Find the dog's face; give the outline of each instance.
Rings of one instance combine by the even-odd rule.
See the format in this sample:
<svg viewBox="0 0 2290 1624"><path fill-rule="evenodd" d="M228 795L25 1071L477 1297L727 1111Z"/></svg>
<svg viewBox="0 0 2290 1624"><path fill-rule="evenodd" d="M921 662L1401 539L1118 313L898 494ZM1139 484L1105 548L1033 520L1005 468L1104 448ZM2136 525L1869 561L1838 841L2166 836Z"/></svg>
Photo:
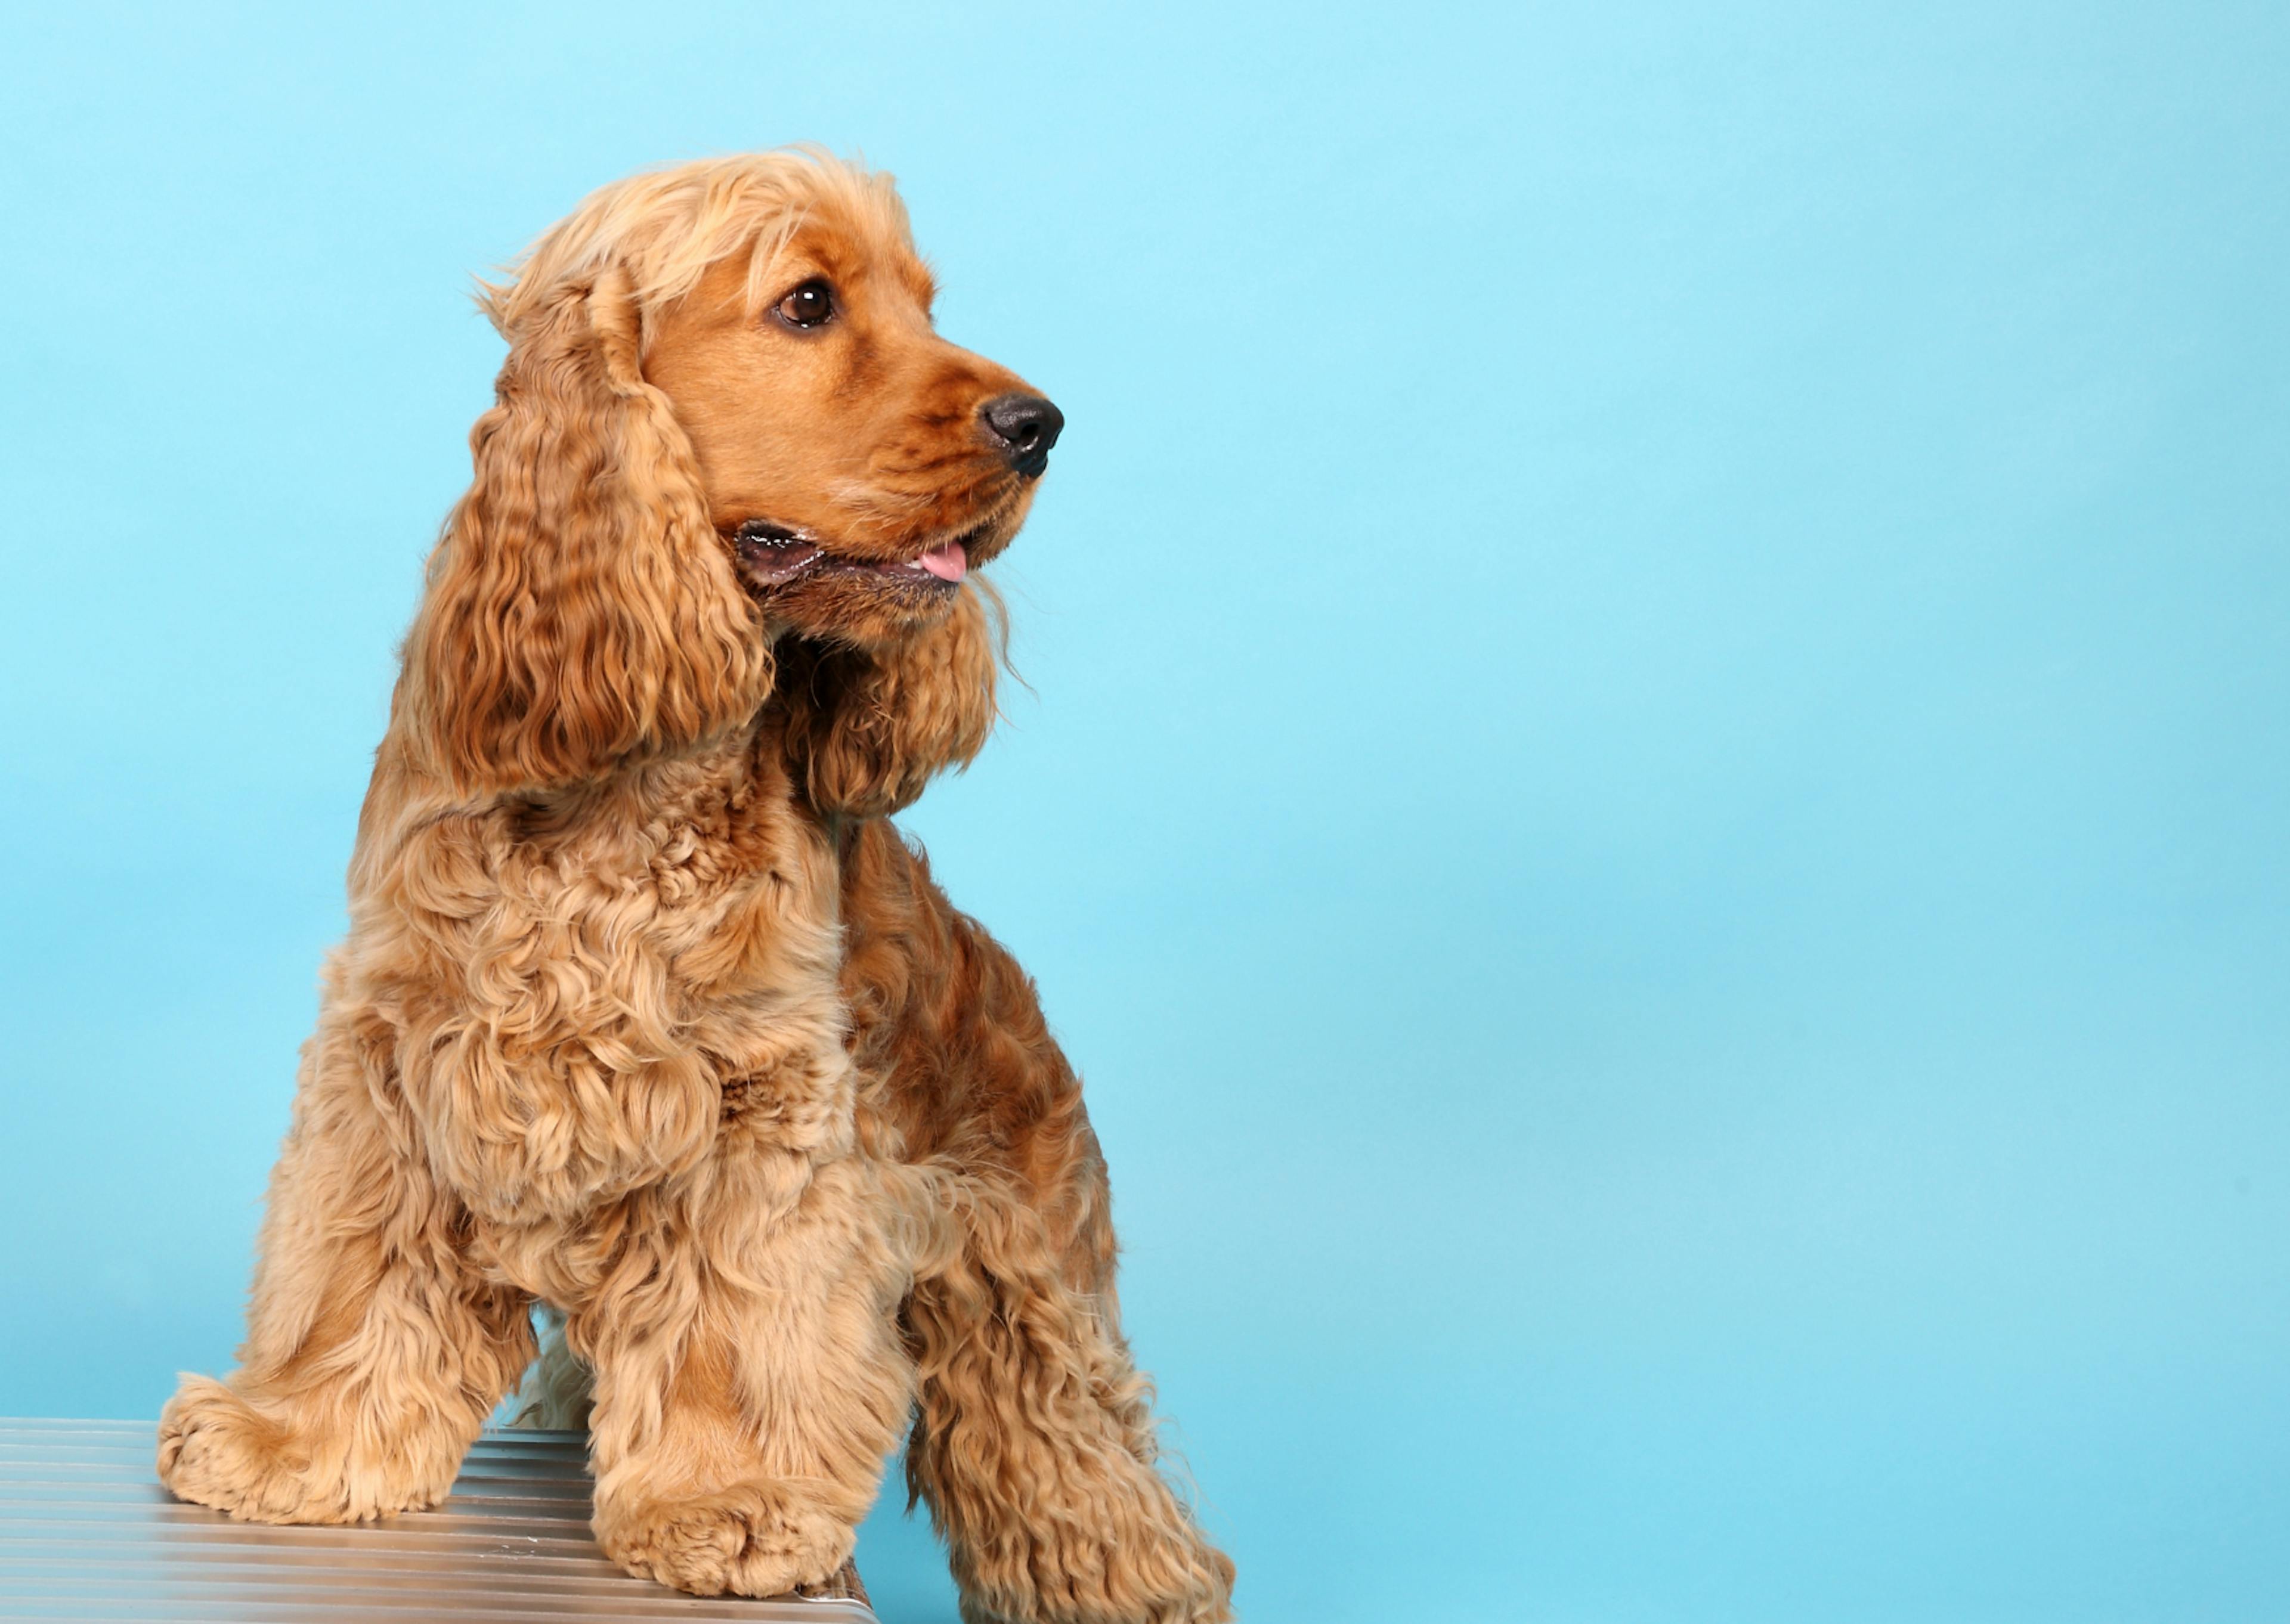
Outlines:
<svg viewBox="0 0 2290 1624"><path fill-rule="evenodd" d="M1020 528L1063 420L1057 409L1008 370L942 340L932 325L933 280L901 232L833 206L818 206L760 267L735 255L714 265L691 292L661 312L645 348L644 376L667 396L695 452L710 518L769 620L799 635L841 644L874 645L941 622L953 610L965 571L1001 553Z"/></svg>
<svg viewBox="0 0 2290 1624"><path fill-rule="evenodd" d="M710 159L602 188L546 234L481 300L508 346L491 408L472 430L473 480L432 556L422 608L408 640L399 710L416 766L457 796L572 784L766 723L817 807L873 815L907 804L933 774L972 759L992 728L1000 627L988 585L964 576L1005 548L1024 518L1062 420L1013 373L940 339L930 323L931 285L887 180L816 155L780 153Z"/></svg>

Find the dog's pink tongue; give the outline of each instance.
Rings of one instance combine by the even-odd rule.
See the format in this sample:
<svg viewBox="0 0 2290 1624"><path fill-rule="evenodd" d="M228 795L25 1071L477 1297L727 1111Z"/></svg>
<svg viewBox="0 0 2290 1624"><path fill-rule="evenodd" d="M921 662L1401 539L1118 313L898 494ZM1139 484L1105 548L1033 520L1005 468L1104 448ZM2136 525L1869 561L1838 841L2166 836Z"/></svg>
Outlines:
<svg viewBox="0 0 2290 1624"><path fill-rule="evenodd" d="M950 582L957 582L963 580L966 570L966 552L961 541L952 541L922 556L918 561L922 567L936 577Z"/></svg>

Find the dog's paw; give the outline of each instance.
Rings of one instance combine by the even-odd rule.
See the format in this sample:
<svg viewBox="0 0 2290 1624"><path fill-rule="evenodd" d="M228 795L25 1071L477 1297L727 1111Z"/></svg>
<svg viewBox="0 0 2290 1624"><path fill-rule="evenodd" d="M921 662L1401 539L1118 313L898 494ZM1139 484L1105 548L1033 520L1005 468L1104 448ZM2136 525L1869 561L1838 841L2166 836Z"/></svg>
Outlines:
<svg viewBox="0 0 2290 1624"><path fill-rule="evenodd" d="M219 1509L244 1520L274 1523L340 1521L340 1514L328 1516L327 1496L313 1492L312 1460L284 1428L219 1381L190 1376L166 1406L159 1424L157 1468L161 1481L179 1498Z"/></svg>
<svg viewBox="0 0 2290 1624"><path fill-rule="evenodd" d="M389 1511L425 1508L438 1497L416 1491L399 1472L358 1471L343 1447L331 1448L258 1408L224 1384L204 1377L188 1377L163 1412L158 1432L157 1469L162 1483L179 1498L223 1511L240 1520L277 1524L329 1524L364 1520Z"/></svg>
<svg viewBox="0 0 2290 1624"><path fill-rule="evenodd" d="M1045 1522L988 1548L971 1541L957 1552L956 1569L963 1624L1095 1624L1114 1620L1138 1624L1229 1624L1235 1570L1232 1561L1199 1534L1188 1519L1107 1516L1099 1512L1089 1524Z"/></svg>
<svg viewBox="0 0 2290 1624"><path fill-rule="evenodd" d="M853 1525L776 1485L743 1485L714 1493L625 1508L600 1508L595 1528L599 1542L611 1559L632 1572L696 1595L777 1596L829 1581L852 1556L856 1537Z"/></svg>
<svg viewBox="0 0 2290 1624"><path fill-rule="evenodd" d="M1145 1568L1137 1583L1143 1606L1138 1616L1176 1624L1227 1624L1234 1616L1229 1600L1237 1572L1232 1559L1190 1529L1170 1538L1159 1562Z"/></svg>

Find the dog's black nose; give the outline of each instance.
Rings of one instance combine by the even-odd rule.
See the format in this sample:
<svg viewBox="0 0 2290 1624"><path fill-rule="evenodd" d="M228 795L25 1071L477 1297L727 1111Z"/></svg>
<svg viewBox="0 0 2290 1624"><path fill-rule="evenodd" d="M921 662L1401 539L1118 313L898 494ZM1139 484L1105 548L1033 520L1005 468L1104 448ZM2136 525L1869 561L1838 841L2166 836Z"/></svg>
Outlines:
<svg viewBox="0 0 2290 1624"><path fill-rule="evenodd" d="M1003 446L1006 460L1014 469L1029 477L1037 477L1045 470L1048 454L1061 433L1064 419L1058 408L1045 397L1024 393L1010 393L990 399L981 409L981 419Z"/></svg>

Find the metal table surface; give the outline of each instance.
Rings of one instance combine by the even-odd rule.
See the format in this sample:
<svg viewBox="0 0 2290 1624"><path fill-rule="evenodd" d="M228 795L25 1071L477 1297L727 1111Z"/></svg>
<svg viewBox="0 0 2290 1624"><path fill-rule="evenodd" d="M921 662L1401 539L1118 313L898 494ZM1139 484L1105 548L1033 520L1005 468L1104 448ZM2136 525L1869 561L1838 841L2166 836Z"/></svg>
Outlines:
<svg viewBox="0 0 2290 1624"><path fill-rule="evenodd" d="M444 1624L546 1619L622 1621L749 1620L752 1624L877 1624L851 1569L842 1595L764 1599L694 1597L624 1573L601 1556L588 1529L591 1492L581 1434L490 1429L474 1447L447 1501L436 1509L347 1526L276 1526L243 1523L174 1499L156 1481L154 1423L0 1419L0 1618L156 1624L174 1620L233 1620L249 1624L437 1620Z"/></svg>

